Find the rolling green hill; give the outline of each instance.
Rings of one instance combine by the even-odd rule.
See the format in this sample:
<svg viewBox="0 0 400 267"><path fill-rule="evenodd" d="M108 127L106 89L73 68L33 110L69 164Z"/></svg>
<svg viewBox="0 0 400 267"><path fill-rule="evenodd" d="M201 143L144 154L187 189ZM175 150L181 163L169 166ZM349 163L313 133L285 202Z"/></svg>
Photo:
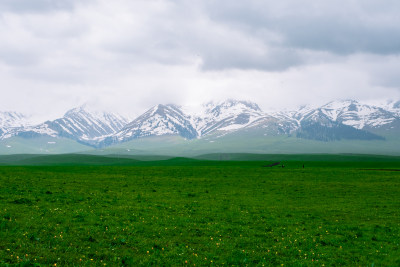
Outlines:
<svg viewBox="0 0 400 267"><path fill-rule="evenodd" d="M34 154L0 155L0 165L29 166L244 166L256 166L261 167L272 163L279 162L287 167L291 168L300 167L304 164L308 167L313 166L345 167L366 168L400 168L400 156L394 156L369 155L355 154L261 154L239 153L217 153L200 155L194 158L144 155L102 155L70 154L48 155Z"/></svg>

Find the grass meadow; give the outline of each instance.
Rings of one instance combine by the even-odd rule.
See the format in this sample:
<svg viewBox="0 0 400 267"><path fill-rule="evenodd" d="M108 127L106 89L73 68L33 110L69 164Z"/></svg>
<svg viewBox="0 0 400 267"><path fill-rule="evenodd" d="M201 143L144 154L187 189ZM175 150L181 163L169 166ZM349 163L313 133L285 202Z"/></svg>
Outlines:
<svg viewBox="0 0 400 267"><path fill-rule="evenodd" d="M400 160L364 161L284 161L285 166L263 167L268 161L215 161L172 159L163 161L131 162L129 166L80 166L64 164L57 166L0 166L0 265L41 266L117 266L157 265L200 266L219 265L238 266L336 266L340 265L361 266L400 266Z"/></svg>

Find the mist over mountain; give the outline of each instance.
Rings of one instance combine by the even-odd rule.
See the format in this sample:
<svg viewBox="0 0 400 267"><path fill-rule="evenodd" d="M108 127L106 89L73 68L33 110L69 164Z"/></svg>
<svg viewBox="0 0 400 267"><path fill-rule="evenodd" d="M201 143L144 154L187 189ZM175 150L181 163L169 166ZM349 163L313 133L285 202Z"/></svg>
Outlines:
<svg viewBox="0 0 400 267"><path fill-rule="evenodd" d="M71 109L61 118L35 125L31 125L24 115L14 112L0 112L0 134L2 142L23 139L25 143L33 142L39 138L51 138L55 141L46 141L50 144L57 143L57 139L62 140L66 139L75 141L88 147L87 149L113 147L136 140L148 140L153 137L178 137L191 145L197 142L222 143L229 139L235 145L249 143L249 147L254 146L250 143L254 140L261 143L278 137L287 137L294 141L309 140L326 143L337 142L343 140L376 141L388 143L398 141L400 130L400 108L399 101L380 106L363 103L353 100L335 100L319 107L304 106L294 110L289 110L270 112L263 112L256 103L238 100L227 100L219 102L211 102L203 104L201 108L193 112L190 107L186 107L170 104L165 105L161 104L152 107L141 115L130 121L126 118L118 114L91 109L86 106ZM225 149L223 145L218 149Z"/></svg>

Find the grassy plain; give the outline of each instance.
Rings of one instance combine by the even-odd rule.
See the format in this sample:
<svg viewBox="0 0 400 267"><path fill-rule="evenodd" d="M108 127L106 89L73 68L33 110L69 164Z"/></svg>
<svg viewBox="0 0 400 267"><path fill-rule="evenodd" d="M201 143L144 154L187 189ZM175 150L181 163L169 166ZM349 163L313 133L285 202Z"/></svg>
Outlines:
<svg viewBox="0 0 400 267"><path fill-rule="evenodd" d="M142 161L135 159L111 160L77 156L80 160L68 158L63 161L58 158L51 165L49 159L32 160L24 156L25 165L37 164L58 166L0 166L0 265L17 264L29 266L34 264L66 266L143 265L245 265L334 266L341 265L382 266L400 266L400 159L389 157L381 160L341 156L334 158L319 156L303 161L301 155L284 162L285 168L279 166L268 168L263 167L268 161L210 161L179 158L160 161ZM89 166L74 166L79 162L83 165L89 158ZM112 165L127 165L131 166L103 166L108 162ZM281 155L271 159L283 159Z"/></svg>

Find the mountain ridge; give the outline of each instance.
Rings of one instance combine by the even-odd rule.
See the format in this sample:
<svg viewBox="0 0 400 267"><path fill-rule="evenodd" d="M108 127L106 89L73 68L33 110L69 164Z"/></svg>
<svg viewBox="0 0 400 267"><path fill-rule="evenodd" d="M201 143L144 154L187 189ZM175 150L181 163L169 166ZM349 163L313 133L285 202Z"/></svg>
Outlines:
<svg viewBox="0 0 400 267"><path fill-rule="evenodd" d="M304 106L294 110L270 112L263 112L255 102L229 99L221 102L208 102L197 112L190 112L189 108L171 104L159 104L149 109L141 115L130 121L124 117L114 113L92 110L85 105L68 110L63 117L36 125L22 124L17 121L24 121L25 117L16 113L0 113L0 133L1 139L6 139L14 136L28 139L43 136L72 139L82 144L97 148L110 146L146 137L170 135L180 136L186 140L201 139L210 139L216 140L237 133L245 138L256 135L264 138L285 135L303 139L307 139L327 142L344 139L353 140L385 140L387 134L397 135L400 131L400 101L378 106L364 103L354 100L335 100L320 106Z"/></svg>
<svg viewBox="0 0 400 267"><path fill-rule="evenodd" d="M52 121L46 121L40 124L34 125L29 125L22 127L10 129L7 136L3 135L3 139L15 136L26 138L32 138L41 136L60 137L72 139L84 143L93 143L99 138L113 134L120 130L127 122L127 119L119 115L105 112L95 112L87 110L86 106L79 106L81 107L74 108L67 111L62 118L59 118Z"/></svg>

